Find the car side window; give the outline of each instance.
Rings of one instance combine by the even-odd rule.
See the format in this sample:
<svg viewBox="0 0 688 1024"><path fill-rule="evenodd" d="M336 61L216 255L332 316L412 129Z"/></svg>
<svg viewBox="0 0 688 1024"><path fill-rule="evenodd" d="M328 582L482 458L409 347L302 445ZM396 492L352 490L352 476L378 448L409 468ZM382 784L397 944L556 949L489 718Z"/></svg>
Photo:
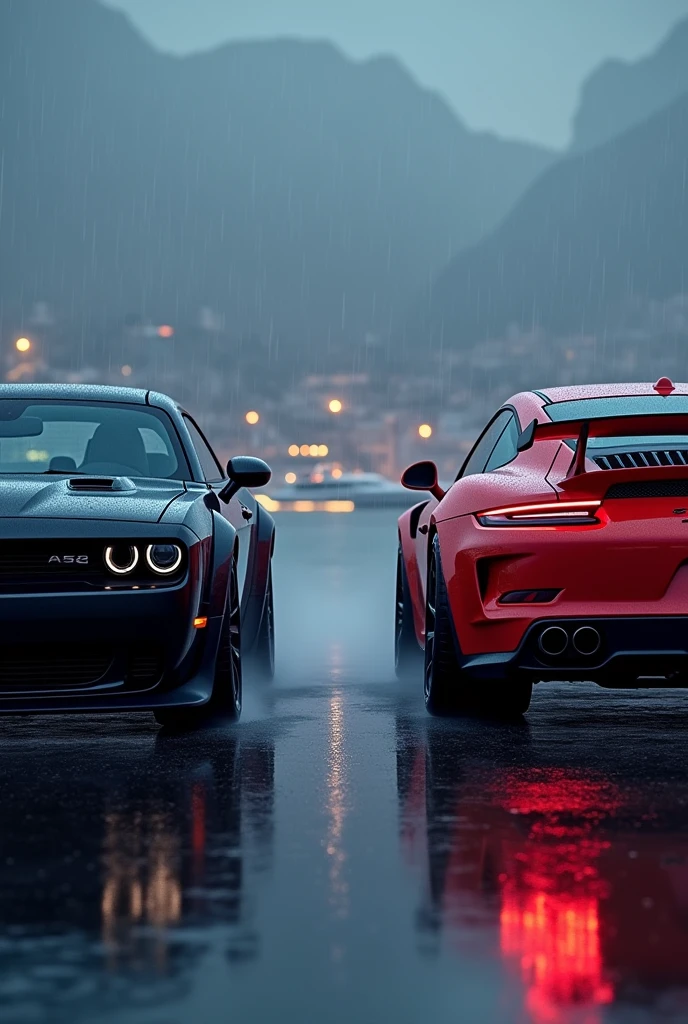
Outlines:
<svg viewBox="0 0 688 1024"><path fill-rule="evenodd" d="M517 456L518 452L517 445L520 434L515 418L512 413L488 460L485 469L486 473L506 465L512 461Z"/></svg>
<svg viewBox="0 0 688 1024"><path fill-rule="evenodd" d="M184 419L200 462L205 481L209 483L216 483L222 481L225 475L222 470L218 461L208 443L195 423L189 416L185 415Z"/></svg>
<svg viewBox="0 0 688 1024"><path fill-rule="evenodd" d="M495 446L506 427L508 420L514 418L509 410L502 410L488 425L465 462L457 478L478 474L483 472Z"/></svg>

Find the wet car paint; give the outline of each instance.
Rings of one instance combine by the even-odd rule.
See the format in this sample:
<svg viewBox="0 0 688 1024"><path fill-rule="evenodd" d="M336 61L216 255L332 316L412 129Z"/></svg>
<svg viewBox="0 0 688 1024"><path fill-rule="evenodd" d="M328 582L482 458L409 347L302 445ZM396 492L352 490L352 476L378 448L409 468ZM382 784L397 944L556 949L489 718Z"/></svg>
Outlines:
<svg viewBox="0 0 688 1024"><path fill-rule="evenodd" d="M247 685L244 717L238 727L219 724L189 736L166 735L145 715L50 719L35 717L0 722L0 1017L2 1021L147 1022L317 1020L340 1022L519 1022L577 1024L688 1020L688 770L685 738L688 692L608 692L587 684L536 686L531 712L521 725L432 720L424 712L420 687L396 682L392 662L395 552L394 513L361 512L348 515L280 515L275 560L278 643L277 679L271 686Z"/></svg>

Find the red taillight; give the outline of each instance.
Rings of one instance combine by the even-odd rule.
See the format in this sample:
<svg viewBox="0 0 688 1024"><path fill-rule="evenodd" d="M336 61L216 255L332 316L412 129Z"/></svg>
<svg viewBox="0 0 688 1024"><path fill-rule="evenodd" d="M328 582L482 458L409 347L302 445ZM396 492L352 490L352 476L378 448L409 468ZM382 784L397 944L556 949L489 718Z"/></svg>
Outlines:
<svg viewBox="0 0 688 1024"><path fill-rule="evenodd" d="M512 506L489 510L475 514L478 521L484 527L527 526L532 527L566 525L570 526L595 524L600 522L596 515L601 503L600 501L559 501L548 503Z"/></svg>

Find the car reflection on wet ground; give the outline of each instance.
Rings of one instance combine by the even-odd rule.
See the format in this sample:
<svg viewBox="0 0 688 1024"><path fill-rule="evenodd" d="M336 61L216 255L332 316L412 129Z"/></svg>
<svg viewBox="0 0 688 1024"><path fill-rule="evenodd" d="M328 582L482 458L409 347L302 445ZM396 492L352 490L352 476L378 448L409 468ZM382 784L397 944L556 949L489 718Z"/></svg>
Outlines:
<svg viewBox="0 0 688 1024"><path fill-rule="evenodd" d="M0 1019L4 1022L149 1022L317 1020L332 1022L531 1022L537 1024L673 1021L688 1020L688 762L685 735L688 693L609 693L585 684L538 687L526 721L513 725L432 720L423 711L419 688L396 683L391 667L396 536L393 513L280 515L275 564L279 653L276 683L251 688L240 726L218 726L186 737L161 732L147 716L0 720Z"/></svg>

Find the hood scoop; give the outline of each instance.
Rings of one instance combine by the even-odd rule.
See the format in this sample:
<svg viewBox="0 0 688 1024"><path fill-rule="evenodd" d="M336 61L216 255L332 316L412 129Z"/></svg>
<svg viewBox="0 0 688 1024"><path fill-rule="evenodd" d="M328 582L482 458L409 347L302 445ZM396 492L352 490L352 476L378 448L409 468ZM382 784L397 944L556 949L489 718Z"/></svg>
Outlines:
<svg viewBox="0 0 688 1024"><path fill-rule="evenodd" d="M136 489L133 481L125 477L84 477L69 478L67 485L68 489L74 492L101 493L111 493L127 491L132 491Z"/></svg>

